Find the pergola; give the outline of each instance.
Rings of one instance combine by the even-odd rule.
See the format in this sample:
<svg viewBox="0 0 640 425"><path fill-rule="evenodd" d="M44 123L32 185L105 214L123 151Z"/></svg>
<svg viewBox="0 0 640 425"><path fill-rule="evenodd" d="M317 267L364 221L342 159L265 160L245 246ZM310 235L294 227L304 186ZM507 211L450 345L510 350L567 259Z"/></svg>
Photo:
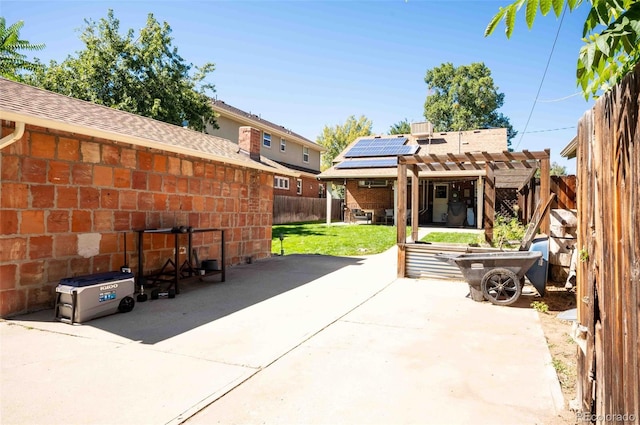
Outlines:
<svg viewBox="0 0 640 425"><path fill-rule="evenodd" d="M434 172L460 170L485 170L482 214L478 213L478 217L482 216L484 220L485 238L492 241L495 207L495 171L501 169L520 169L524 168L534 170L540 167L540 204L546 204L550 196L550 149L534 152L529 151L492 153L485 152L439 155L433 154L419 155L421 154L398 156L397 193L397 216L402 218L406 215L408 175L411 174L411 241L418 241L418 215L414 212L419 210L419 171L430 171ZM398 277L405 277L406 220L397 220L398 270ZM549 220L548 215L541 222L540 229L542 233L549 234Z"/></svg>

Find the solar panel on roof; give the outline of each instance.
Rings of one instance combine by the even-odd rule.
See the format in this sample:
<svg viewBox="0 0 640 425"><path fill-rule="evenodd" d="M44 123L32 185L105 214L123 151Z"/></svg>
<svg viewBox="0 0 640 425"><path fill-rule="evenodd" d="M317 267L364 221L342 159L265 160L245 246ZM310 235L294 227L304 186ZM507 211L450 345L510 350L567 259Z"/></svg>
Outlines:
<svg viewBox="0 0 640 425"><path fill-rule="evenodd" d="M344 156L346 158L369 157L405 155L416 153L419 148L419 145L405 145L408 139L405 137L399 137L395 138L384 138L362 139L357 142Z"/></svg>
<svg viewBox="0 0 640 425"><path fill-rule="evenodd" d="M352 160L344 161L337 165L335 169L348 169L371 168L378 168L395 167L397 164L397 158L384 158L382 159L356 160Z"/></svg>

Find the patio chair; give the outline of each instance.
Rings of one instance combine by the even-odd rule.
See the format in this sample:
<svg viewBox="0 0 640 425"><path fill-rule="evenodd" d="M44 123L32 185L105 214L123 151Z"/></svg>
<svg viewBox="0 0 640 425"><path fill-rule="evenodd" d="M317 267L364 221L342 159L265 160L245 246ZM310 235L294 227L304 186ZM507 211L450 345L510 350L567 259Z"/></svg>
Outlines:
<svg viewBox="0 0 640 425"><path fill-rule="evenodd" d="M394 209L385 209L385 217L384 215L385 220L385 224L394 224Z"/></svg>

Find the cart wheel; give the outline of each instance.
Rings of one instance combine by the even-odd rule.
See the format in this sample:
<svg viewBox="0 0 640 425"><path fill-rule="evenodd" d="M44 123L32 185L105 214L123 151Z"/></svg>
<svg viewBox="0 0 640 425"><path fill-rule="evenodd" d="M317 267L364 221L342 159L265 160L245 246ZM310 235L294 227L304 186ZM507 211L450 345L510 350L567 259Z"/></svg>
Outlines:
<svg viewBox="0 0 640 425"><path fill-rule="evenodd" d="M137 302L146 302L148 298L148 297L146 293L142 294L138 294L137 297Z"/></svg>
<svg viewBox="0 0 640 425"><path fill-rule="evenodd" d="M518 299L521 294L522 288L520 281L516 274L509 270L504 268L496 268L487 272L482 279L481 286L484 297L493 304L506 306L512 304Z"/></svg>
<svg viewBox="0 0 640 425"><path fill-rule="evenodd" d="M153 289L151 292L151 299L153 300L157 300L159 297L159 289Z"/></svg>
<svg viewBox="0 0 640 425"><path fill-rule="evenodd" d="M172 288L168 290L168 298L173 299L171 298L175 298L176 294L176 293L175 289Z"/></svg>
<svg viewBox="0 0 640 425"><path fill-rule="evenodd" d="M118 311L122 313L126 313L132 311L134 307L135 303L134 299L131 297L127 296L122 299L118 307Z"/></svg>

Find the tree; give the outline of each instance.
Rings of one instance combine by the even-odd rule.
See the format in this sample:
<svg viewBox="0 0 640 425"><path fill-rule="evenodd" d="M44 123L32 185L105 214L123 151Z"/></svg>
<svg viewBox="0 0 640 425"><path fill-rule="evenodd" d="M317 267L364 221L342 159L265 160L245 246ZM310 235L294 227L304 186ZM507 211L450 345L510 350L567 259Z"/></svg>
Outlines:
<svg viewBox="0 0 640 425"><path fill-rule="evenodd" d="M363 115L358 120L352 114L343 125L336 125L333 127L325 126L322 133L317 139L317 143L327 149L322 156L322 170L332 167L333 159L340 153L351 143L359 137L371 135L373 123Z"/></svg>
<svg viewBox="0 0 640 425"><path fill-rule="evenodd" d="M550 167L550 175L553 176L565 176L567 175L567 171L565 166L563 166L556 162L552 162L552 163Z"/></svg>
<svg viewBox="0 0 640 425"><path fill-rule="evenodd" d="M0 16L0 75L6 78L14 80L22 80L21 71L34 71L38 69L39 65L38 63L28 61L26 56L19 51L38 51L44 49L45 44L31 44L29 41L20 39L20 31L24 25L24 21L19 21L6 28L6 19Z"/></svg>
<svg viewBox="0 0 640 425"><path fill-rule="evenodd" d="M624 78L640 61L640 0L589 0L591 7L583 28L583 38L585 45L580 49L577 65L576 77L586 99L591 96L595 97L599 90L605 92ZM495 15L485 30L485 36L492 34L499 22L504 20L507 39L511 36L515 25L515 14L524 6L527 26L531 29L539 9L543 16L553 10L557 18L566 6L571 11L588 2L584 0L518 0L508 6L499 8L499 12Z"/></svg>
<svg viewBox="0 0 640 425"><path fill-rule="evenodd" d="M457 131L487 128L507 128L508 146L517 133L510 123L508 118L497 111L504 104L504 94L499 92L491 76L491 71L482 63L475 63L454 67L452 63L445 63L427 71L425 78L430 93L426 99L424 107L424 117L433 124L435 131Z"/></svg>
<svg viewBox="0 0 640 425"><path fill-rule="evenodd" d="M394 124L390 127L389 132L390 135L405 134L410 134L411 132L411 126L408 120L405 118L404 120L398 121L400 122Z"/></svg>
<svg viewBox="0 0 640 425"><path fill-rule="evenodd" d="M186 63L172 44L171 29L165 21L162 25L152 15L148 15L146 25L136 37L131 28L124 36L120 34L120 22L114 16L113 11L109 10L108 15L97 22L85 20L86 25L80 37L86 46L75 57L69 56L61 63L52 62L33 73L28 82L34 85L70 96L182 126L185 120L192 129L203 130L208 122L216 128L213 109L206 91L214 91L214 86L204 80L215 68L210 62L196 69L193 75L188 74L193 65Z"/></svg>

